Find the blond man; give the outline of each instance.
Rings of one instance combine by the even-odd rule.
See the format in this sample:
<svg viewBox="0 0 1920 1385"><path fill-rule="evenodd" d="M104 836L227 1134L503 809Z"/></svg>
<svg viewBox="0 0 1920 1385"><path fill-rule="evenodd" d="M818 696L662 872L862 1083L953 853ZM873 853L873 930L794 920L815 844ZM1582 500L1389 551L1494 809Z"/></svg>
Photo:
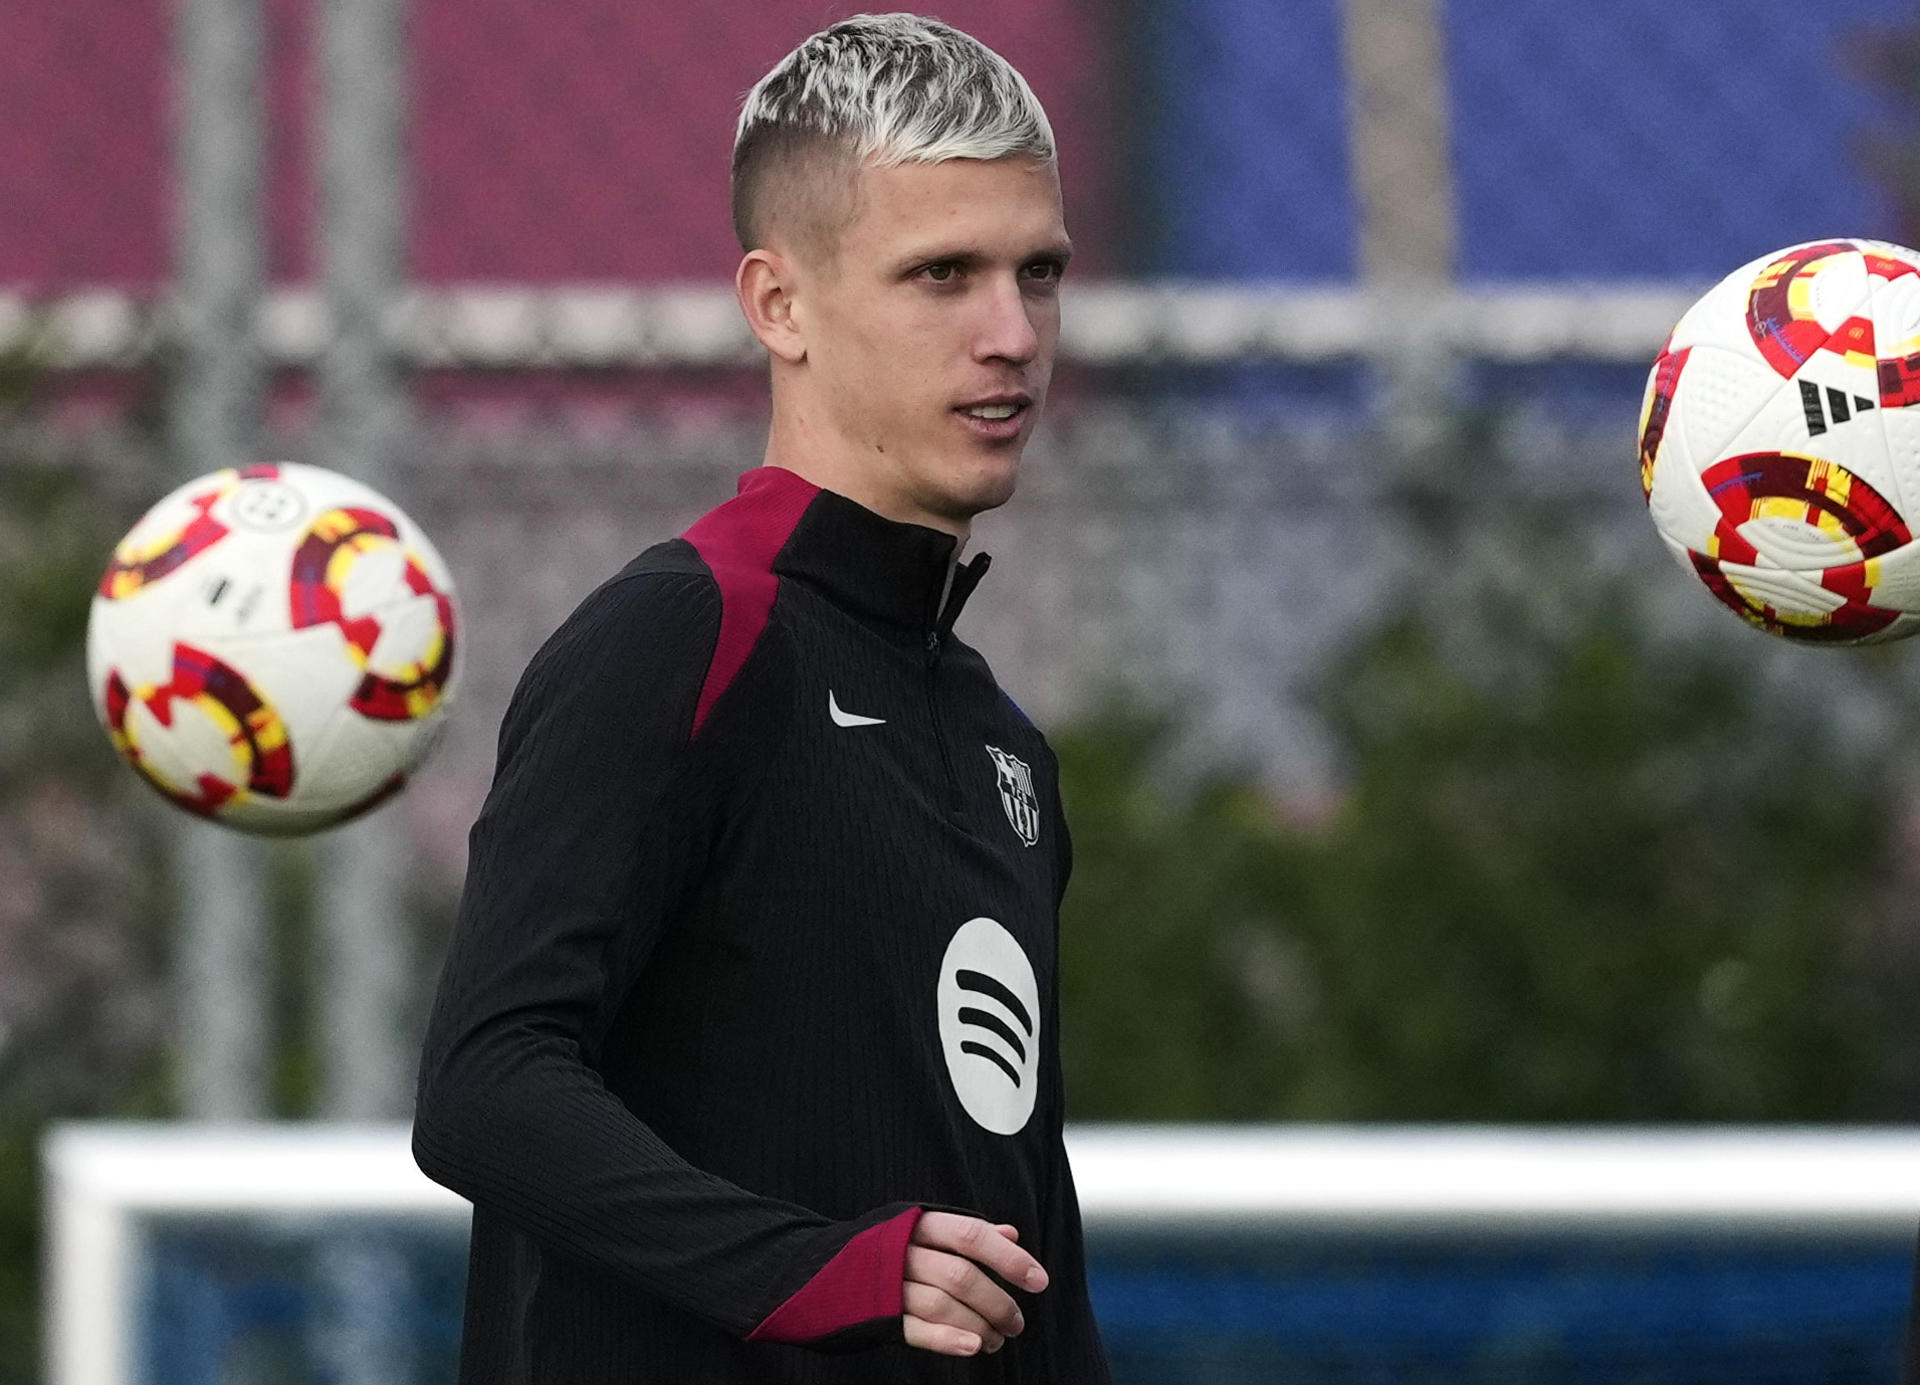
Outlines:
<svg viewBox="0 0 1920 1385"><path fill-rule="evenodd" d="M1062 1139L1056 934L1071 855L1051 750L953 628L988 559L959 562L974 517L1007 501L1049 384L1068 256L1052 133L1040 104L1012 66L965 34L915 15L847 19L802 43L750 92L740 118L733 165L739 304L770 359L772 418L764 465L682 536L650 548L588 598L530 663L504 721L494 785L473 833L468 880L423 1059L414 1145L421 1168L475 1205L461 1385L583 1385L587 1382L1105 1382L1107 1375L1085 1289L1080 1220Z"/></svg>

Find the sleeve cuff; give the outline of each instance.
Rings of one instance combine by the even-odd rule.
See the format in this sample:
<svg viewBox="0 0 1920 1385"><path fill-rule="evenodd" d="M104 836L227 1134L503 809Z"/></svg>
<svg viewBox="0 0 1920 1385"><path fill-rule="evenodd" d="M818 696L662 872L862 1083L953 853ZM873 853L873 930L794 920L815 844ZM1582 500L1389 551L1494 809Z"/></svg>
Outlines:
<svg viewBox="0 0 1920 1385"><path fill-rule="evenodd" d="M755 1327L745 1340L791 1344L817 1344L880 1321L899 1319L904 1311L904 1265L907 1246L924 1209L914 1206L853 1236L827 1263Z"/></svg>

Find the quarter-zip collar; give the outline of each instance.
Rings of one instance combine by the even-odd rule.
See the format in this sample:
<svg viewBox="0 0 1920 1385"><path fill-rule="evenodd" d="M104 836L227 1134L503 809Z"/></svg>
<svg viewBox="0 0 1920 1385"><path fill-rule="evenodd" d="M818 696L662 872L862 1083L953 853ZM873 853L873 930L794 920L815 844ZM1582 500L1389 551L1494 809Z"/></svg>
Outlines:
<svg viewBox="0 0 1920 1385"><path fill-rule="evenodd" d="M863 622L893 635L908 635L934 650L945 638L991 561L984 553L956 567L956 537L928 526L891 520L836 492L819 488L789 470L764 465L740 477L740 498L805 504L799 519L773 559L773 573L805 583Z"/></svg>

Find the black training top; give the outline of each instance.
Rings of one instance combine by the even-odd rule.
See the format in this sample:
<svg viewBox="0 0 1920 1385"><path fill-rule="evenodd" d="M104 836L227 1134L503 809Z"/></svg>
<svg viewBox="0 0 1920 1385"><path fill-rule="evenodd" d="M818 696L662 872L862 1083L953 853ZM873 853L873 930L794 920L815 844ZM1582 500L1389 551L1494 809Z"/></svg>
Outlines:
<svg viewBox="0 0 1920 1385"><path fill-rule="evenodd" d="M1051 749L950 626L987 563L953 567L953 537L881 516L781 469L762 467L682 537L650 549L588 597L531 661L504 717L493 787L472 832L466 888L425 1044L412 1149L423 1171L474 1203L461 1385L599 1385L603 1382L1104 1382L1108 1378L1086 1294L1079 1214L1062 1144L1055 934L1071 856ZM1042 1294L1017 1294L1028 1327L993 1356L944 1358L901 1344L903 1258L914 1223L931 1206L1012 1224L1052 1278Z"/></svg>

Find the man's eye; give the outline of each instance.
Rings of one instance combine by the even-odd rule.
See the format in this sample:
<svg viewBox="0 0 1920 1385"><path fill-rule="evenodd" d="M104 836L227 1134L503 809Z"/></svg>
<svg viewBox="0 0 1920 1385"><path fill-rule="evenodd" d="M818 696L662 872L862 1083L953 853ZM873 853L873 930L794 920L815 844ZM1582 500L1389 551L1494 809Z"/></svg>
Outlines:
<svg viewBox="0 0 1920 1385"><path fill-rule="evenodd" d="M1056 282L1061 276L1062 266L1056 261L1038 261L1027 266L1026 273L1029 280L1042 283Z"/></svg>
<svg viewBox="0 0 1920 1385"><path fill-rule="evenodd" d="M941 283L949 282L954 276L955 266L950 263L935 263L924 267L923 272L932 282Z"/></svg>

